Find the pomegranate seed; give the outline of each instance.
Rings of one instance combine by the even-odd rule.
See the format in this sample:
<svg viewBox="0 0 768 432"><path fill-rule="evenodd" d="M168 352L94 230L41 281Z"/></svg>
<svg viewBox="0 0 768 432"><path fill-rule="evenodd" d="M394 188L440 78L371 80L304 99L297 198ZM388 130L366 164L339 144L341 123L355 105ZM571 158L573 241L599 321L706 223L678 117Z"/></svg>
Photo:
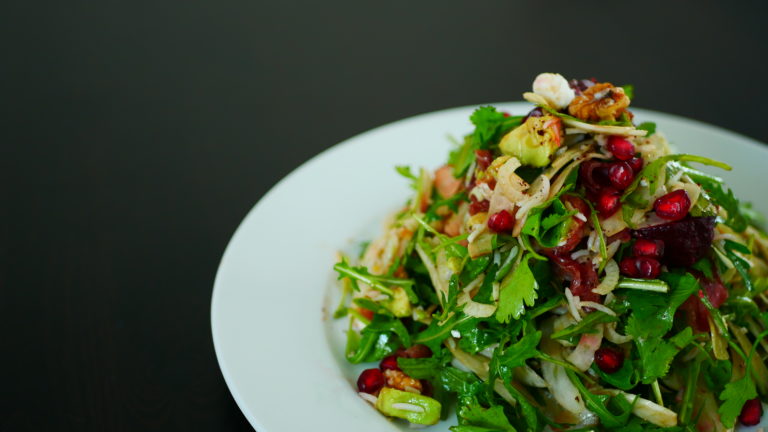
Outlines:
<svg viewBox="0 0 768 432"><path fill-rule="evenodd" d="M747 426L751 426L756 425L759 423L763 413L762 404L758 397L753 399L749 400L743 405L741 412L739 416L739 420L743 425Z"/></svg>
<svg viewBox="0 0 768 432"><path fill-rule="evenodd" d="M400 370L397 360L398 356L396 355L391 355L382 359L379 367L381 371L388 370Z"/></svg>
<svg viewBox="0 0 768 432"><path fill-rule="evenodd" d="M611 165L608 171L608 176L612 185L619 190L624 190L631 184L635 177L634 172L629 164L625 162L619 162Z"/></svg>
<svg viewBox="0 0 768 432"><path fill-rule="evenodd" d="M490 229L495 232L502 232L511 230L513 228L514 220L512 216L507 210L502 210L490 216L488 220L487 224Z"/></svg>
<svg viewBox="0 0 768 432"><path fill-rule="evenodd" d="M633 246L633 254L636 256L642 256L654 258L661 258L664 252L664 243L660 240L652 240L638 239Z"/></svg>
<svg viewBox="0 0 768 432"><path fill-rule="evenodd" d="M660 273L661 269L660 270L661 264L657 260L653 258L645 257L641 256L635 258L636 266L638 273L638 277L646 279L654 279L658 277Z"/></svg>
<svg viewBox="0 0 768 432"><path fill-rule="evenodd" d="M599 349L595 352L594 359L598 367L604 372L610 374L617 372L623 366L624 357L622 353L614 349L605 347Z"/></svg>
<svg viewBox="0 0 768 432"><path fill-rule="evenodd" d="M653 206L654 210L658 216L664 219L675 221L684 218L687 214L691 206L691 202L686 191L681 189L669 193L659 198L655 201Z"/></svg>
<svg viewBox="0 0 768 432"><path fill-rule="evenodd" d="M636 152L634 144L625 138L620 136L609 136L607 142L607 149L613 154L615 158L624 161L632 159Z"/></svg>
<svg viewBox="0 0 768 432"><path fill-rule="evenodd" d="M620 268L620 272L626 276L636 278L639 274L637 267L635 258L631 257L626 257L621 260L619 266Z"/></svg>
<svg viewBox="0 0 768 432"><path fill-rule="evenodd" d="M643 158L635 157L631 159L627 161L627 162L636 174L640 172L642 170L644 163L642 159Z"/></svg>
<svg viewBox="0 0 768 432"><path fill-rule="evenodd" d="M597 198L596 207L601 216L605 218L614 214L619 208L621 204L620 201L620 195L618 191L610 188L603 190Z"/></svg>
<svg viewBox="0 0 768 432"><path fill-rule="evenodd" d="M385 379L380 369L365 369L360 375L357 381L358 391L366 393L373 394L380 390L385 385Z"/></svg>

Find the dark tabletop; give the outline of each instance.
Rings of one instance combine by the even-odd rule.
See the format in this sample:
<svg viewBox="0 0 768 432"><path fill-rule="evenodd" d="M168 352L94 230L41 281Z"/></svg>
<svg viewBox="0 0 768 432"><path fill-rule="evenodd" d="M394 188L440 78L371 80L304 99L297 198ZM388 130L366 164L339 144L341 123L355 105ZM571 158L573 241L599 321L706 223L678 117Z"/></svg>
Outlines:
<svg viewBox="0 0 768 432"><path fill-rule="evenodd" d="M211 339L209 313L212 284L221 254L242 217L273 184L316 153L362 131L411 115L454 106L519 99L539 71L558 71L569 77L593 77L636 86L635 105L679 114L722 126L766 142L766 7L756 2L613 2L453 2L437 1L379 2L135 1L61 1L4 3L2 31L2 204L0 212L0 312L3 324L0 430L157 431L246 430L250 428L231 397L219 371Z"/></svg>

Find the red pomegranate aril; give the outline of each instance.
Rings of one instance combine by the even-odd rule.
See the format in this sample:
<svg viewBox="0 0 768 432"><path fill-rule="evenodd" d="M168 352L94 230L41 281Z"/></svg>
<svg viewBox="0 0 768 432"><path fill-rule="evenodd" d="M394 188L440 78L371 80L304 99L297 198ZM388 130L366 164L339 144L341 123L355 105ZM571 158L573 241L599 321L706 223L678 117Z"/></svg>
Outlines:
<svg viewBox="0 0 768 432"><path fill-rule="evenodd" d="M595 352L594 359L598 367L604 372L610 374L617 372L623 365L624 359L624 355L615 349L603 347L605 348L600 348Z"/></svg>
<svg viewBox="0 0 768 432"><path fill-rule="evenodd" d="M621 205L620 199L621 197L618 191L609 188L602 191L597 199L596 207L601 216L604 218L611 216L618 210Z"/></svg>
<svg viewBox="0 0 768 432"><path fill-rule="evenodd" d="M512 216L507 210L502 210L490 216L488 220L487 224L490 229L495 232L502 232L509 231L513 228L514 220Z"/></svg>
<svg viewBox="0 0 768 432"><path fill-rule="evenodd" d="M633 257L626 257L621 260L619 265L621 273L626 276L634 278L637 278L639 275L635 258Z"/></svg>
<svg viewBox="0 0 768 432"><path fill-rule="evenodd" d="M625 138L620 136L609 136L607 142L607 149L613 154L615 158L624 161L632 159L636 152L634 144Z"/></svg>
<svg viewBox="0 0 768 432"><path fill-rule="evenodd" d="M635 174L639 173L642 169L644 164L643 159L639 157L635 157L631 159L627 161L627 162L634 172Z"/></svg>
<svg viewBox="0 0 768 432"><path fill-rule="evenodd" d="M391 355L382 359L379 366L380 370L384 371L385 370L400 370L397 360L398 356L396 355Z"/></svg>
<svg viewBox="0 0 768 432"><path fill-rule="evenodd" d="M739 418L740 423L745 426L752 426L756 425L760 422L763 412L762 408L762 404L759 398L755 398L748 401L743 405Z"/></svg>
<svg viewBox="0 0 768 432"><path fill-rule="evenodd" d="M650 279L654 279L658 277L661 271L661 264L657 260L653 258L645 257L641 256L635 258L636 266L639 278Z"/></svg>
<svg viewBox="0 0 768 432"><path fill-rule="evenodd" d="M680 220L686 216L691 206L691 202L686 191L681 189L669 193L657 199L654 203L653 207L657 216L664 219L674 221Z"/></svg>
<svg viewBox="0 0 768 432"><path fill-rule="evenodd" d="M635 177L634 171L627 162L618 162L611 165L608 171L608 176L612 185L619 190L624 190L631 184Z"/></svg>
<svg viewBox="0 0 768 432"><path fill-rule="evenodd" d="M380 390L384 385L386 381L382 372L378 369L371 368L363 371L360 375L357 381L357 386L359 391L364 393L373 394Z"/></svg>
<svg viewBox="0 0 768 432"><path fill-rule="evenodd" d="M654 258L658 259L662 257L664 252L664 245L662 241L658 240L654 240L638 239L633 246L633 254L636 256L642 256Z"/></svg>

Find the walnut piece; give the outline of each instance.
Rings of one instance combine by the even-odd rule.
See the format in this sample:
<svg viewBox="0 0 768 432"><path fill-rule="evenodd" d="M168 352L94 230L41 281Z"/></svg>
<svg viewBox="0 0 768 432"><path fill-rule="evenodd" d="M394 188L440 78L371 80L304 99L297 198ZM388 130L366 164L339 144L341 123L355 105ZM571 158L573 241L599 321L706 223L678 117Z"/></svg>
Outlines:
<svg viewBox="0 0 768 432"><path fill-rule="evenodd" d="M569 105L568 110L571 115L585 121L603 121L607 120L614 121L622 115L630 104L630 100L626 95L621 87L615 87L610 83L599 83L583 91L583 94L575 98Z"/></svg>
<svg viewBox="0 0 768 432"><path fill-rule="evenodd" d="M384 375L386 379L387 385L389 387L395 388L402 391L407 391L411 389L420 392L422 391L422 386L420 381L410 377L403 372L398 370L389 369L384 371Z"/></svg>

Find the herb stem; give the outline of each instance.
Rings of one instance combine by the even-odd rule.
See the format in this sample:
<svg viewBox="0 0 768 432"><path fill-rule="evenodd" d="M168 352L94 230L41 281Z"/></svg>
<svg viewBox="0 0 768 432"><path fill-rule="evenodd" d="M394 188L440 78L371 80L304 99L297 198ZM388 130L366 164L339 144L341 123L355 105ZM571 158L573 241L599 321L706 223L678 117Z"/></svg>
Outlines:
<svg viewBox="0 0 768 432"><path fill-rule="evenodd" d="M659 280L651 280L631 278L622 278L617 285L617 288L622 288L642 290L656 292L667 293L669 290L669 286L666 282Z"/></svg>
<svg viewBox="0 0 768 432"><path fill-rule="evenodd" d="M652 386L653 392L658 404L663 407L664 407L663 399L658 381L658 379L655 379L652 384Z"/></svg>

